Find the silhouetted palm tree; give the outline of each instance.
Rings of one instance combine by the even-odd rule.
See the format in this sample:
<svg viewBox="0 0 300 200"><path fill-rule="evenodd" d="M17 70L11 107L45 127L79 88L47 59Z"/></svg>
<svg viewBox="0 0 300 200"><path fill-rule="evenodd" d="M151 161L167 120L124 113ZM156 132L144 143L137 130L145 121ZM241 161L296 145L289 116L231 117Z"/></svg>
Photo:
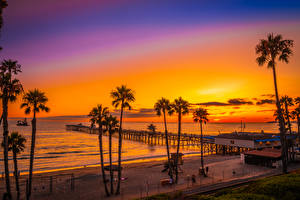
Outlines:
<svg viewBox="0 0 300 200"><path fill-rule="evenodd" d="M152 132L152 134L155 134L156 132L156 126L154 124L150 124L147 128L148 130Z"/></svg>
<svg viewBox="0 0 300 200"><path fill-rule="evenodd" d="M105 118L109 113L108 107L104 107L100 104L101 105L98 105L92 109L88 116L90 117L90 122L91 120L92 124L98 124L98 129L99 133L98 138L99 143L100 159L102 175L106 195L109 196L109 194L106 182L107 182L104 167L103 148L102 136L103 134L103 127Z"/></svg>
<svg viewBox="0 0 300 200"><path fill-rule="evenodd" d="M287 95L282 97L281 96L280 102L282 105L283 109L282 109L284 113L283 113L285 120L287 123L287 127L289 131L290 134L292 134L291 124L290 120L291 116L289 111L289 107L294 105L293 103L293 99L287 96Z"/></svg>
<svg viewBox="0 0 300 200"><path fill-rule="evenodd" d="M120 116L119 138L118 153L118 181L117 185L116 194L120 194L121 171L121 165L122 137L122 125L123 113L124 109L129 108L127 109L131 110L131 106L130 103L135 101L134 93L132 89L128 88L124 85L118 87L114 90L111 93L111 97L113 98L112 105L116 107L117 109L119 106L121 107Z"/></svg>
<svg viewBox="0 0 300 200"><path fill-rule="evenodd" d="M294 99L294 101L297 106L293 112L292 111L292 115L293 119L296 119L297 121L298 133L298 137L300 137L300 97L298 97Z"/></svg>
<svg viewBox="0 0 300 200"><path fill-rule="evenodd" d="M100 156L100 160L102 176L103 181L106 195L109 196L109 194L106 182L107 182L104 167L103 148L103 143L102 139L103 133L103 127L105 120L105 118L109 113L108 107L103 107L102 104L100 104L93 108L89 114L90 120L93 125L96 124L98 124L98 137Z"/></svg>
<svg viewBox="0 0 300 200"><path fill-rule="evenodd" d="M194 122L199 122L200 126L201 133L200 137L201 147L201 167L202 173L203 173L205 177L206 175L204 168L203 150L203 126L202 128L203 122L205 125L208 121L208 118L207 118L209 114L208 114L207 110L202 108L199 108L194 111L193 116Z"/></svg>
<svg viewBox="0 0 300 200"><path fill-rule="evenodd" d="M23 97L23 103L21 104L21 108L25 108L25 114L29 114L33 111L32 128L32 133L31 144L30 157L29 178L27 195L27 199L30 199L31 194L32 182L33 165L34 159L35 144L36 134L36 114L42 111L47 112L49 112L50 109L46 106L47 101L48 103L48 99L45 95L45 93L37 89L33 89L35 90L29 90Z"/></svg>
<svg viewBox="0 0 300 200"><path fill-rule="evenodd" d="M300 107L296 107L294 111L292 111L292 115L293 119L296 119L297 121L298 135L299 138L300 134Z"/></svg>
<svg viewBox="0 0 300 200"><path fill-rule="evenodd" d="M177 98L179 99L175 99L173 104L172 105L172 106L174 110L178 115L178 132L177 143L177 147L175 163L175 169L176 177L175 181L177 184L178 180L178 162L180 146L181 128L182 115L188 114L189 110L189 103L186 101L182 99L182 97Z"/></svg>
<svg viewBox="0 0 300 200"><path fill-rule="evenodd" d="M113 183L113 177L114 179L113 173L112 156L112 135L117 131L119 126L119 122L118 122L117 118L111 115L105 117L104 125L106 126L106 130L104 131L108 131L109 135L109 152L110 172L110 182L111 186L110 191L111 189L111 194L115 193L114 192Z"/></svg>
<svg viewBox="0 0 300 200"><path fill-rule="evenodd" d="M13 152L14 170L15 181L17 194L17 199L21 198L20 197L19 180L18 166L17 161L17 154L22 153L20 152L24 151L26 139L20 134L17 132L12 132L8 137L8 151L12 151ZM2 147L4 147L4 143L2 141Z"/></svg>
<svg viewBox="0 0 300 200"><path fill-rule="evenodd" d="M280 102L279 97L277 85L276 68L276 61L278 60L287 63L289 62L290 55L292 55L291 47L293 46L293 40L283 40L281 35L275 35L275 37L272 33L268 35L267 39L261 39L259 43L256 47L256 53L258 56L256 60L259 66L263 66L267 62L267 67L272 69L273 73L274 85L275 90L276 104L278 112L280 131L280 135L282 150L282 160L283 168L282 166L283 173L287 173L286 149L285 133L286 133L284 120L280 106Z"/></svg>
<svg viewBox="0 0 300 200"><path fill-rule="evenodd" d="M103 136L103 127L105 119L105 117L109 114L108 109L108 107L103 107L101 103L100 105L98 105L92 109L88 116L90 117L90 122L91 120L92 124L98 124L98 132L99 130L98 138L99 144L100 158L102 177L106 196L109 196L109 194L106 183L106 177L104 168L103 149L102 134Z"/></svg>
<svg viewBox="0 0 300 200"><path fill-rule="evenodd" d="M168 160L169 172L170 179L173 181L173 173L172 166L170 160L170 155L168 139L167 122L166 117L166 113L169 113L167 114L172 115L174 111L172 108L171 104L169 100L164 98L161 98L155 103L154 108L155 109L158 116L159 116L163 115L164 125L165 133L165 137L167 153Z"/></svg>
<svg viewBox="0 0 300 200"><path fill-rule="evenodd" d="M8 159L8 106L8 102L14 102L19 94L23 92L23 88L19 80L14 77L21 72L21 65L19 65L17 61L7 60L3 60L0 67L0 97L2 100L2 109L3 131L3 136L4 148L3 152L5 176L6 186L6 194L10 200L11 198L11 193L9 176Z"/></svg>

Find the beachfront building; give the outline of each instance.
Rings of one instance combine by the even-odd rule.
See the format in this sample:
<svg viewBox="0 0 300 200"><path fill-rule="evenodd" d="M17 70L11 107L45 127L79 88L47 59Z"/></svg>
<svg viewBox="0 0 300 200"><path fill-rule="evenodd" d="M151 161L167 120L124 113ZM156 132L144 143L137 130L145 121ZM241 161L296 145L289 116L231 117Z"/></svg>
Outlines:
<svg viewBox="0 0 300 200"><path fill-rule="evenodd" d="M280 139L279 135L275 134L258 133L248 132L241 132L243 133L233 132L235 133L225 134L221 134L215 137L215 143L217 147L219 153L223 153L223 154L236 152L238 153L249 150L257 149L270 148L270 147L275 148L279 148L280 146Z"/></svg>
<svg viewBox="0 0 300 200"><path fill-rule="evenodd" d="M277 168L281 166L281 151L280 149L272 148L264 148L266 149L258 150L253 150L245 152L241 154L241 159L243 163L250 164L259 165L268 167Z"/></svg>
<svg viewBox="0 0 300 200"><path fill-rule="evenodd" d="M239 133L235 132L230 134L221 134L215 137L215 143L219 152L224 154L229 153L241 153L241 159L243 163L261 165L269 167L279 167L281 164L281 148L280 136L277 134L263 133L243 132ZM298 140L296 140L297 136L295 135L286 135L289 147L289 159L294 160L297 156L298 152L295 147Z"/></svg>

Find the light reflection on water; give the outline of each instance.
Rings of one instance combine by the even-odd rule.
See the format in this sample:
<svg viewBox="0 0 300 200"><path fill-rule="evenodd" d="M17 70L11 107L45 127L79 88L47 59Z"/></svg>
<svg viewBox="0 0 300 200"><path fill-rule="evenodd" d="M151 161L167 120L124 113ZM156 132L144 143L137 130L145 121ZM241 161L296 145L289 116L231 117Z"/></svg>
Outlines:
<svg viewBox="0 0 300 200"><path fill-rule="evenodd" d="M82 166L93 165L99 163L99 154L98 139L97 135L92 135L84 133L67 131L65 129L65 124L78 124L78 121L52 120L39 119L37 125L37 134L34 167L34 171L44 171ZM123 140L123 152L122 156L124 160L130 160L163 156L166 154L165 147L159 145L153 146L133 141ZM25 152L19 155L19 168L22 172L27 171L29 162L30 139L31 133L31 126L25 127L20 127L16 126L16 120L9 120L9 131L17 131L25 136L27 140L26 148ZM214 135L218 134L218 131L223 132L232 132L240 129L240 124L236 123L228 124L214 124L210 123L205 126L204 130L205 134ZM245 131L258 131L263 130L266 132L278 132L277 124L267 123L247 123ZM124 122L124 129L146 130L149 123L136 122ZM199 132L199 125L194 123L182 123L182 132L198 134ZM103 137L104 151L104 157L106 163L108 160L108 137ZM117 138L113 138L113 147L112 149L114 162L117 160L117 145L118 141ZM184 153L198 153L200 148L190 147L181 151ZM177 123L168 123L168 129L172 132L177 132ZM163 123L154 123L157 127L157 131L163 131ZM3 172L3 154L1 149L0 172ZM13 166L12 160L10 160L10 167ZM88 123L83 120L82 120L83 125ZM2 136L2 126L1 128L1 138ZM176 151L173 147L171 151Z"/></svg>

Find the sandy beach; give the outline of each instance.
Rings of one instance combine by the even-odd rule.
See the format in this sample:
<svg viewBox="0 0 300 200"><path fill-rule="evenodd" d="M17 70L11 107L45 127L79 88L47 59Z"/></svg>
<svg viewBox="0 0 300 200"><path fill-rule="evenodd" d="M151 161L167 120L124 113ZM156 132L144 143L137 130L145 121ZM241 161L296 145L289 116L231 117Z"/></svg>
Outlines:
<svg viewBox="0 0 300 200"><path fill-rule="evenodd" d="M178 184L171 186L162 186L159 181L168 177L167 172L161 172L163 168L164 159L154 160L149 160L144 162L134 163L127 163L123 164L123 173L122 177L126 179L122 181L121 188L121 195L108 197L108 199L132 199L146 196L157 193L165 192L169 192L199 185L205 185L238 178L257 175L276 170L278 170L259 166L247 165L241 163L240 156L235 156L210 155L205 157L205 163L209 168L208 177L199 176L198 171L200 164L200 160L199 156L188 156L184 157L184 163L181 167L183 172L179 174L180 178ZM34 175L33 184L33 199L101 199L106 199L99 167L85 167L81 168L37 174ZM22 199L24 199L27 175L21 176L21 183ZM3 193L5 184L3 179L1 179L1 193ZM190 177L196 174L196 183L192 183Z"/></svg>

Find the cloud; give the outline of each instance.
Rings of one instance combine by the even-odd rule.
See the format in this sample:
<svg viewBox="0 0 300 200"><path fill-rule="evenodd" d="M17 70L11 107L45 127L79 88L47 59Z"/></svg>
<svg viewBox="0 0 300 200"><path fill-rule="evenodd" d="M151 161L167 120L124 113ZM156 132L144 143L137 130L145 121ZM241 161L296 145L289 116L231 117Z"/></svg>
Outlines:
<svg viewBox="0 0 300 200"><path fill-rule="evenodd" d="M251 101L246 100L248 99L237 98L233 98L235 99L230 99L226 102L228 103L220 102L211 102L197 103L192 105L196 105L213 106L231 106L248 105L253 105L253 102ZM236 106L234 109L238 109Z"/></svg>
<svg viewBox="0 0 300 200"><path fill-rule="evenodd" d="M142 108L138 110L140 111L138 112L143 113L153 113L156 111L152 108Z"/></svg>
<svg viewBox="0 0 300 200"><path fill-rule="evenodd" d="M259 110L256 112L274 112L276 110L272 109L268 109L270 110Z"/></svg>
<svg viewBox="0 0 300 200"><path fill-rule="evenodd" d="M271 99L262 99L258 101L257 100L256 105L258 105L271 104L275 104L275 100Z"/></svg>
<svg viewBox="0 0 300 200"><path fill-rule="evenodd" d="M140 118L155 117L157 116L155 110L151 108L142 108L138 109L127 110L124 112L124 116L127 118ZM117 110L114 110L114 112L110 113L115 116L119 116L120 115L120 111L119 109Z"/></svg>
<svg viewBox="0 0 300 200"><path fill-rule="evenodd" d="M274 98L276 96L273 94L263 94L260 96L265 97Z"/></svg>
<svg viewBox="0 0 300 200"><path fill-rule="evenodd" d="M194 105L198 105L211 106L228 106L229 104L228 103L216 102L206 102L204 103L198 103Z"/></svg>
<svg viewBox="0 0 300 200"><path fill-rule="evenodd" d="M235 98L233 99L229 99L228 102L230 105L253 105L253 102L252 101L248 101L245 99L239 98Z"/></svg>

